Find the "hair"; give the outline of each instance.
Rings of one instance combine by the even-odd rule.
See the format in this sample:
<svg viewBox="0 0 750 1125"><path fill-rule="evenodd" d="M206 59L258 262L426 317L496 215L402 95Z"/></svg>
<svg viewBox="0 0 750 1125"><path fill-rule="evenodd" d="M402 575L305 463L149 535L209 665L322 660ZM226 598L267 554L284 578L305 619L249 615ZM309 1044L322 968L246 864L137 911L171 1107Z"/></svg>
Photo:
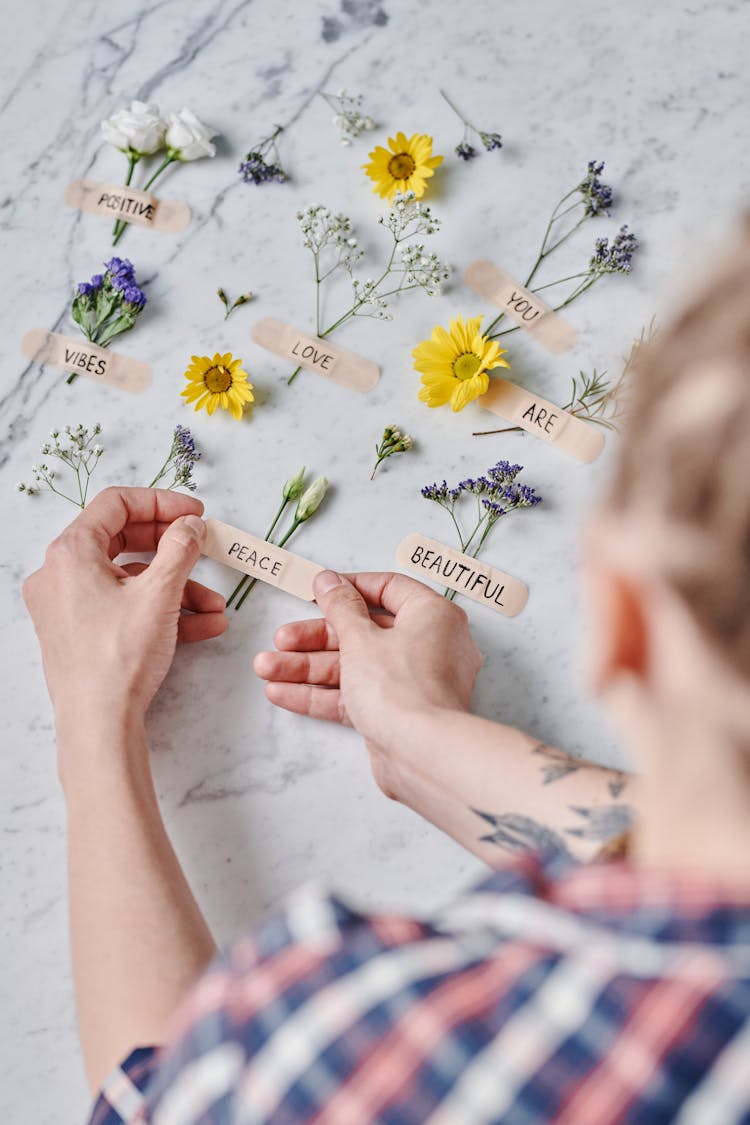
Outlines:
<svg viewBox="0 0 750 1125"><path fill-rule="evenodd" d="M659 331L653 342L637 350L619 459L607 506L618 515L638 512L649 516L656 543L647 543L647 524L642 548L652 552L660 576L681 597L712 646L745 678L750 678L750 215L733 251L708 283L670 324Z"/></svg>

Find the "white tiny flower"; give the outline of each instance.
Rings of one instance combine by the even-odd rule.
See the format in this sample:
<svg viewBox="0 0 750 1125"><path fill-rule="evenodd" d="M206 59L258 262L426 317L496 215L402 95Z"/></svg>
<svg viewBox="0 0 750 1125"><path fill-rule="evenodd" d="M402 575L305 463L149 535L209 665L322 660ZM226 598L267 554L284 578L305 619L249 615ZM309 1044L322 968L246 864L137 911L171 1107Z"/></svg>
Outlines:
<svg viewBox="0 0 750 1125"><path fill-rule="evenodd" d="M169 115L165 139L168 151L178 160L185 162L205 157L215 157L216 148L211 139L219 134L216 130L205 124L189 109L184 108L178 113Z"/></svg>
<svg viewBox="0 0 750 1125"><path fill-rule="evenodd" d="M101 122L101 131L105 141L129 155L140 156L153 154L164 147L166 124L159 114L158 105L133 100L129 109L123 109Z"/></svg>

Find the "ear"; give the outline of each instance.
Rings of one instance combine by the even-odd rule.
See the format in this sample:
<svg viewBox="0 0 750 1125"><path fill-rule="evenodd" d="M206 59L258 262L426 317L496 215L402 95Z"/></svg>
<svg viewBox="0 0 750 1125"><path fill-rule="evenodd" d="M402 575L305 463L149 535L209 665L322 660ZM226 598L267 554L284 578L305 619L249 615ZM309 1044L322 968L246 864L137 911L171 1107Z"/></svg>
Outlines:
<svg viewBox="0 0 750 1125"><path fill-rule="evenodd" d="M644 680L648 670L648 632L644 590L629 576L622 574L599 558L594 557L587 560L584 570L584 590L588 621L587 668L589 684L596 695L603 695L623 676Z"/></svg>

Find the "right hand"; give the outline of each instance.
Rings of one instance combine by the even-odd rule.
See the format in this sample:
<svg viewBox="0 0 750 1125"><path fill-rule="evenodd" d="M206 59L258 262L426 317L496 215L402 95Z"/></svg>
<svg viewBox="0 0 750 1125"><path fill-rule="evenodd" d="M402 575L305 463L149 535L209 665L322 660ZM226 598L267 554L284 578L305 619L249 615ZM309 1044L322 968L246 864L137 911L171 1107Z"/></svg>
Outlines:
<svg viewBox="0 0 750 1125"><path fill-rule="evenodd" d="M395 750L409 739L409 723L416 715L443 710L469 711L472 691L483 659L470 634L466 612L418 581L396 573L360 573L348 579L327 570L316 577L314 592L324 618L288 623L277 630L274 639L278 652L259 652L254 661L255 672L267 682L265 695L277 706L312 717L352 725L366 740L376 781L389 796L398 797L393 773Z"/></svg>

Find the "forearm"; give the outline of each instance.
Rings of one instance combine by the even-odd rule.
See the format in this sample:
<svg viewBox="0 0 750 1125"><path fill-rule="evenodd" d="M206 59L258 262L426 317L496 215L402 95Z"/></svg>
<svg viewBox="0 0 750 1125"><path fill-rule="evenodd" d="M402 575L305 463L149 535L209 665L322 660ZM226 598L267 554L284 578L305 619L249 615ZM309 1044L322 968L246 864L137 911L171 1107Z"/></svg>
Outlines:
<svg viewBox="0 0 750 1125"><path fill-rule="evenodd" d="M404 727L409 735L395 753L389 754L393 772L393 788L400 799L492 866L501 865L510 854L553 846L564 849L580 860L591 860L606 841L619 835L630 825L634 780L627 775L575 759L515 729L459 711L438 711L417 714Z"/></svg>
<svg viewBox="0 0 750 1125"><path fill-rule="evenodd" d="M135 1046L162 1042L171 1013L214 954L215 946L164 829L152 781L145 730L139 719L116 723L97 715L58 719L58 747L67 806L71 945L81 1042L88 1079L92 1089L97 1089L110 1069Z"/></svg>

